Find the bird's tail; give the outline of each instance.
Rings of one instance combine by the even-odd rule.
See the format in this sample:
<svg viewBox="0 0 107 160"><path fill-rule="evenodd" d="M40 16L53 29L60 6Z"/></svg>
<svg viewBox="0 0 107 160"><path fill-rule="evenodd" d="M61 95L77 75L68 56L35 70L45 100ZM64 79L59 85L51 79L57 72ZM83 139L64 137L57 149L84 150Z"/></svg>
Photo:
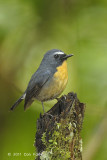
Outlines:
<svg viewBox="0 0 107 160"><path fill-rule="evenodd" d="M24 93L12 106L10 109L12 111L16 108L21 101L25 99L26 93Z"/></svg>

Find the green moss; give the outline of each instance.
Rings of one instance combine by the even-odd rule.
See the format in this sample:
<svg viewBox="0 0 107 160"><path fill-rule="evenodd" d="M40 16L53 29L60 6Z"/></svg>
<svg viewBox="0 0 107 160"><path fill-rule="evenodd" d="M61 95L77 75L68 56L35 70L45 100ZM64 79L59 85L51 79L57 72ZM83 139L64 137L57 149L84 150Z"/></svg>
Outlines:
<svg viewBox="0 0 107 160"><path fill-rule="evenodd" d="M41 140L45 147L44 147L43 151L41 151L40 155L40 159L43 160L71 160L76 159L81 160L82 158L82 140L80 136L80 132L82 127L82 123L83 121L82 114L79 112L81 111L79 107L78 100L77 103L74 103L73 102L72 107L68 114L65 117L61 116L64 118L60 118L60 121L56 121L54 124L54 125L51 130L45 130L45 131L42 135L42 136Z"/></svg>
<svg viewBox="0 0 107 160"><path fill-rule="evenodd" d="M51 138L47 141L46 138L46 133L47 132L43 133L42 140L43 144L46 146L46 150L42 152L41 157L39 158L46 160L63 160L61 159L65 160L69 159L71 155L70 149L70 145L72 141L74 134L72 130L72 124L70 123L67 125L63 120L63 123L57 123L55 128L52 134L50 133L49 133Z"/></svg>

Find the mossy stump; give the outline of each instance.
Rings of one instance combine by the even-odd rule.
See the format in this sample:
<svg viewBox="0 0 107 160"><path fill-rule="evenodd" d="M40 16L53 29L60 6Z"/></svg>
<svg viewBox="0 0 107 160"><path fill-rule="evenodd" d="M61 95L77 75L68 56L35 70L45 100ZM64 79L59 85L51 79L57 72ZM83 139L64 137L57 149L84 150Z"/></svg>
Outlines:
<svg viewBox="0 0 107 160"><path fill-rule="evenodd" d="M64 96L61 97L58 101L48 112L43 115L40 115L40 117L37 121L37 131L35 139L35 145L37 152L36 160L82 160L82 140L80 134L80 130L81 132L83 122L85 107L84 103L80 103L78 99L76 94L72 93L68 93L68 95Z"/></svg>

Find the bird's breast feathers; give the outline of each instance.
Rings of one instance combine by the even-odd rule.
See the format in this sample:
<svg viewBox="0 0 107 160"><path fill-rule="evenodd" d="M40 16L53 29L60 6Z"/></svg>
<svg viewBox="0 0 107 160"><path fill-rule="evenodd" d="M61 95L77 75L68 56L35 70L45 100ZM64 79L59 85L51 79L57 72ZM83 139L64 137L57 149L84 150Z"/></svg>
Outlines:
<svg viewBox="0 0 107 160"><path fill-rule="evenodd" d="M41 101L45 101L53 99L57 97L62 93L66 86L68 79L67 64L65 60L62 64L63 65L58 66L57 69L57 70L54 74L52 78L52 79L45 84L37 98L37 99Z"/></svg>
<svg viewBox="0 0 107 160"><path fill-rule="evenodd" d="M57 72L55 72L54 77L55 79L59 79L57 80L62 82L60 83L66 83L68 79L68 75L67 66L67 62L65 61L62 63L63 64L58 67L57 68Z"/></svg>

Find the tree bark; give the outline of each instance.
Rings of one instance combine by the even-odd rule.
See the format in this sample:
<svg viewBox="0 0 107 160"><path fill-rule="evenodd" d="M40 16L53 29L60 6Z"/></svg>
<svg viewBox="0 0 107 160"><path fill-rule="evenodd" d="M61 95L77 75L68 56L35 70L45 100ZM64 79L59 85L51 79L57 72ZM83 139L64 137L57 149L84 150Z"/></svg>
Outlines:
<svg viewBox="0 0 107 160"><path fill-rule="evenodd" d="M83 121L85 108L85 104L80 102L78 99L76 94L72 93L68 93L68 95L64 96L61 97L58 101L48 112L43 115L40 114L40 118L37 121L37 130L35 138L35 145L37 152L36 160L82 160L82 140L80 134L80 132L82 128Z"/></svg>

